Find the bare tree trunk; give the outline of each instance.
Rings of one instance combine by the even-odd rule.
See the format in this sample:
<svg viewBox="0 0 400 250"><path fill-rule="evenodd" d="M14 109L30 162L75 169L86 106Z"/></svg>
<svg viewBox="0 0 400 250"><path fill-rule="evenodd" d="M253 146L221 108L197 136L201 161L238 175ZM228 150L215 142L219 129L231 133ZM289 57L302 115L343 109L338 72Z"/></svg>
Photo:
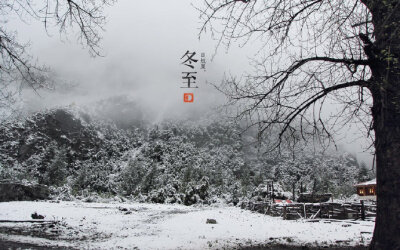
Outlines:
<svg viewBox="0 0 400 250"><path fill-rule="evenodd" d="M296 199L295 192L295 182L293 182L292 185L292 193L293 195L292 200L294 201Z"/></svg>
<svg viewBox="0 0 400 250"><path fill-rule="evenodd" d="M387 0L383 1L373 0L362 0L372 13L372 22L374 26L374 33L375 41L368 41L360 36L365 44L364 50L368 58L372 75L370 88L373 99L372 116L373 114L373 127L375 134L376 166L377 176L377 215L373 239L371 243L371 249L400 249L400 42L400 32L399 28L400 22L400 2L397 0Z"/></svg>
<svg viewBox="0 0 400 250"><path fill-rule="evenodd" d="M373 93L374 98L373 113L374 122L376 155L377 173L377 216L371 249L400 249L400 91L398 77L394 77L396 81L392 84L386 83L382 84L387 88L381 88Z"/></svg>

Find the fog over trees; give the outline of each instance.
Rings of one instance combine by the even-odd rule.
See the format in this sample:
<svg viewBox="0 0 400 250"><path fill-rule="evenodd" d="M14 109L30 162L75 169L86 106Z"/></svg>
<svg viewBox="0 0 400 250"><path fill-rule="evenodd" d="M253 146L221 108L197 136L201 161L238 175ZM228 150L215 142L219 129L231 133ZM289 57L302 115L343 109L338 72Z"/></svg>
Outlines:
<svg viewBox="0 0 400 250"><path fill-rule="evenodd" d="M267 180L273 180L282 197L295 200L300 193L332 193L334 198L345 199L354 195L354 184L377 177L377 216L371 249L399 248L400 178L400 117L399 59L400 55L400 2L396 0L333 0L205 0L186 4L176 0L168 4L155 1L135 4L112 0L52 0L44 1L22 0L7 0L0 3L0 179L48 185L54 199L98 201L105 197L119 196L123 200L158 203L199 204L225 203L235 206L247 201L254 201ZM193 105L182 102L180 57L189 50L206 56L206 68L198 71L198 84ZM352 135L351 125L364 136L364 145L346 145L354 152L346 152L340 137L347 133ZM372 165L355 154L359 147L374 153Z"/></svg>

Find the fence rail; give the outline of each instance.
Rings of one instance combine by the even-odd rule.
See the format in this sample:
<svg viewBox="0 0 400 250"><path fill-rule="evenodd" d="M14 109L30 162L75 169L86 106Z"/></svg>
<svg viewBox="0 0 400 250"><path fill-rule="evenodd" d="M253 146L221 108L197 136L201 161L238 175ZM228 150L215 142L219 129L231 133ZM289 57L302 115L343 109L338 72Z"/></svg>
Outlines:
<svg viewBox="0 0 400 250"><path fill-rule="evenodd" d="M368 217L376 217L376 205L373 203L364 204L364 200L359 203L335 203L331 202L321 203L303 203L281 204L276 204L268 202L244 202L241 207L244 209L248 209L254 211L273 216L280 216L287 220L302 219L315 219L319 218L332 219L337 219L341 220L346 219L361 219L363 220Z"/></svg>

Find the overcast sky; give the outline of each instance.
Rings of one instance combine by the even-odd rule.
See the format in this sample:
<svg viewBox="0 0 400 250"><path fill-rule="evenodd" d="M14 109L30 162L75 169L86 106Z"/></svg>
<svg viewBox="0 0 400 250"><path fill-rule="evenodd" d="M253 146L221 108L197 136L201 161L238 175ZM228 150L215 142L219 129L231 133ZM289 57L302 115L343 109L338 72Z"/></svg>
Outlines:
<svg viewBox="0 0 400 250"><path fill-rule="evenodd" d="M247 57L251 49L238 50L233 48L228 55L222 48L211 63L211 57L214 53L215 43L208 35L204 35L201 40L197 39L200 26L199 13L188 1L177 0L167 1L158 0L150 1L134 1L120 0L113 6L107 9L108 22L103 33L102 52L105 56L93 58L78 43L71 35L68 41L61 41L56 29L50 31L50 37L46 33L41 23L33 22L29 25L16 21L12 24L16 26L20 40L31 42L31 51L34 57L38 58L39 62L50 66L61 78L79 84L79 92L71 96L60 97L55 95L44 97L37 103L42 105L57 104L81 103L103 98L114 95L125 94L138 98L160 114L178 109L187 112L193 111L221 103L221 97L207 82L220 82L226 72L241 74L248 68ZM191 89L195 94L195 102L191 104L183 103L183 93L189 91L182 88L182 72L189 69L181 64L181 58L187 50L197 53L196 57L199 61L197 65L197 83L198 89ZM206 56L206 71L199 70L200 55L203 51Z"/></svg>
<svg viewBox="0 0 400 250"><path fill-rule="evenodd" d="M28 102L31 107L41 108L61 105L93 103L98 100L113 96L122 94L130 96L151 110L155 121L160 120L169 115L205 112L216 105L223 103L223 97L211 86L205 82L217 83L222 80L224 73L239 75L251 70L248 58L254 56L256 49L255 42L250 43L247 47L240 49L234 46L227 52L221 47L212 62L211 60L216 44L208 34L204 34L199 41L198 34L201 24L198 11L192 6L190 0L169 0L135 1L119 0L115 5L107 9L108 22L103 33L102 52L105 56L93 58L82 46L77 43L74 37L70 36L68 41L61 39L57 31L50 29L50 36L45 31L42 23L34 21L26 23L21 22L16 18L11 19L8 27L17 29L20 41L31 43L30 50L32 55L37 58L39 63L50 66L57 74L60 79L78 84L77 90L68 95L50 94L43 93L41 97L31 95ZM183 103L183 94L188 89L182 89L182 72L187 70L180 59L187 50L196 52L198 60L203 51L206 56L206 72L200 70L198 65L197 83L198 89L194 89L195 103ZM367 154L362 154L362 146L366 145L366 140L355 140L356 136L352 135L358 129L354 126L344 129L339 144L343 146L371 165L371 157ZM192 1L198 4L202 1Z"/></svg>

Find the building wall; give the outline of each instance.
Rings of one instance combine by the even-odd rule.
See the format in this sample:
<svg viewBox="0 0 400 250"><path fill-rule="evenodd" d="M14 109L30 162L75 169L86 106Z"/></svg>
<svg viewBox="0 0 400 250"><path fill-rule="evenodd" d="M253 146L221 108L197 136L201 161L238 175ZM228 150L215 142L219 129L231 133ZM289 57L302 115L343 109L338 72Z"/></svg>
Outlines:
<svg viewBox="0 0 400 250"><path fill-rule="evenodd" d="M372 200L376 200L376 185L371 185L369 186L365 186L357 187L357 193L361 200L367 200L371 199Z"/></svg>

